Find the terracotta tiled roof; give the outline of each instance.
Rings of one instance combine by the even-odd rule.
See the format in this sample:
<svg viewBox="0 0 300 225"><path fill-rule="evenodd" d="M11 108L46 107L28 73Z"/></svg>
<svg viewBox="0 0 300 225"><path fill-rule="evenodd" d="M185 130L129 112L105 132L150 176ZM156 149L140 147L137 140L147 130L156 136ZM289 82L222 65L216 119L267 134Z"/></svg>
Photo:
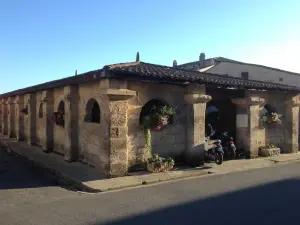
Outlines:
<svg viewBox="0 0 300 225"><path fill-rule="evenodd" d="M300 93L300 88L292 86L257 81L240 79L226 76L207 73L204 73L176 68L141 62L134 62L132 63L124 63L105 66L103 69L91 71L86 73L40 84L6 93L0 95L0 98L6 98L11 96L22 95L39 91L50 89L63 87L67 85L76 85L108 78L133 79L142 81L151 80L158 82L162 82L166 83L170 82L175 83L180 83L193 82L201 84L244 89L271 90L289 92Z"/></svg>
<svg viewBox="0 0 300 225"><path fill-rule="evenodd" d="M102 71L104 70L95 70L89 72L74 76L72 76L61 79L48 82L21 89L16 90L2 94L1 93L0 98L4 98L12 96L21 95L36 92L54 88L58 88L63 87L69 85L74 85L89 82L93 80L97 80L102 79Z"/></svg>
<svg viewBox="0 0 300 225"><path fill-rule="evenodd" d="M300 92L300 88L298 87L272 83L250 80L246 80L239 78L230 77L222 75L213 74L187 70L177 68L158 65L141 62L136 62L134 63L130 63L118 64L110 65L105 67L108 71L112 72L117 75L124 77L132 76L137 77L141 79L154 79L164 81L191 82L202 84L236 88L245 89L270 90L278 91L295 92Z"/></svg>

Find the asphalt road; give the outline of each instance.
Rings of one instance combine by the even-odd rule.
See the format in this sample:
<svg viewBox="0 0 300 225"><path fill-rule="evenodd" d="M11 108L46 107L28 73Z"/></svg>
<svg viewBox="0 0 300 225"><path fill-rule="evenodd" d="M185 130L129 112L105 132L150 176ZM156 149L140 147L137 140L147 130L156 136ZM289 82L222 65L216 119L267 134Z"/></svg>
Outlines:
<svg viewBox="0 0 300 225"><path fill-rule="evenodd" d="M300 163L283 164L272 167L242 172L176 181L150 186L146 186L113 192L92 194L83 194L69 191L57 185L51 177L46 176L46 173L16 159L6 156L4 164L5 171L0 165L0 224L44 225L111 224L147 225L180 224L188 225L193 224L215 225L220 224L240 225L267 224L273 225L292 224L300 224L299 208L300 196L300 175L299 171Z"/></svg>

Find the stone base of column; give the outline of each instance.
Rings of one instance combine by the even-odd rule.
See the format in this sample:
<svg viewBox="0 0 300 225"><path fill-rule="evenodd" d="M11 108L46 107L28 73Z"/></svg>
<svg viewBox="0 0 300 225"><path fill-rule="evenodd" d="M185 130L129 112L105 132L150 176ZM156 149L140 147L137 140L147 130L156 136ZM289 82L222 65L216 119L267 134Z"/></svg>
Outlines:
<svg viewBox="0 0 300 225"><path fill-rule="evenodd" d="M191 166L197 166L204 165L204 156L205 154L204 145L199 145L201 146L196 146L187 150L184 155L186 164L190 165Z"/></svg>

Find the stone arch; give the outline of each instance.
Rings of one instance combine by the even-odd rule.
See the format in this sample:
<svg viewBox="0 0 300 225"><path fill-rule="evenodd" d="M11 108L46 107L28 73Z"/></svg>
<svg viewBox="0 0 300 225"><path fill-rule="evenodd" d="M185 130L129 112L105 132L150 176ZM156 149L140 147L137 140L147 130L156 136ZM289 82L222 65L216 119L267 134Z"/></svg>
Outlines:
<svg viewBox="0 0 300 225"><path fill-rule="evenodd" d="M278 113L278 110L273 105L269 104L265 104L263 108L263 113Z"/></svg>
<svg viewBox="0 0 300 225"><path fill-rule="evenodd" d="M40 103L39 108L38 114L38 118L43 118L43 103Z"/></svg>
<svg viewBox="0 0 300 225"><path fill-rule="evenodd" d="M101 119L101 112L100 107L97 101L93 98L92 98L90 99L89 99L86 105L86 114L84 120L86 122L96 123L100 123Z"/></svg>
<svg viewBox="0 0 300 225"><path fill-rule="evenodd" d="M65 113L65 104L63 100L61 100L58 105L57 111L61 113Z"/></svg>
<svg viewBox="0 0 300 225"><path fill-rule="evenodd" d="M154 105L165 106L169 106L171 105L166 102L166 101L158 99L154 99L150 100L143 106L141 111L140 113L139 120L139 124L141 124L143 123L143 119L151 109ZM169 124L173 124L174 122L174 116L170 116L169 119Z"/></svg>

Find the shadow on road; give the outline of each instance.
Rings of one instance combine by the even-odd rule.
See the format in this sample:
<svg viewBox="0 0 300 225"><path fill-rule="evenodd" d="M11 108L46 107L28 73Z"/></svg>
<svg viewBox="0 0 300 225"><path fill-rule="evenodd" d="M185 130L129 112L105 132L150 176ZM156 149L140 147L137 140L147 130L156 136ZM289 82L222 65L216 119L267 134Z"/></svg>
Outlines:
<svg viewBox="0 0 300 225"><path fill-rule="evenodd" d="M21 159L15 156L10 155L3 151L0 157L0 190L10 189L33 188L40 187L59 186L53 177L46 171L28 163Z"/></svg>
<svg viewBox="0 0 300 225"><path fill-rule="evenodd" d="M180 225L193 225L197 224L210 225L224 224L229 225L268 225L296 224L300 223L299 211L300 193L300 180L294 179L290 179L249 188L234 192L224 194L205 199L198 200L184 204L162 209L113 222L105 223L107 225L140 225L153 224L161 225L165 224ZM99 222L98 224L104 224Z"/></svg>

